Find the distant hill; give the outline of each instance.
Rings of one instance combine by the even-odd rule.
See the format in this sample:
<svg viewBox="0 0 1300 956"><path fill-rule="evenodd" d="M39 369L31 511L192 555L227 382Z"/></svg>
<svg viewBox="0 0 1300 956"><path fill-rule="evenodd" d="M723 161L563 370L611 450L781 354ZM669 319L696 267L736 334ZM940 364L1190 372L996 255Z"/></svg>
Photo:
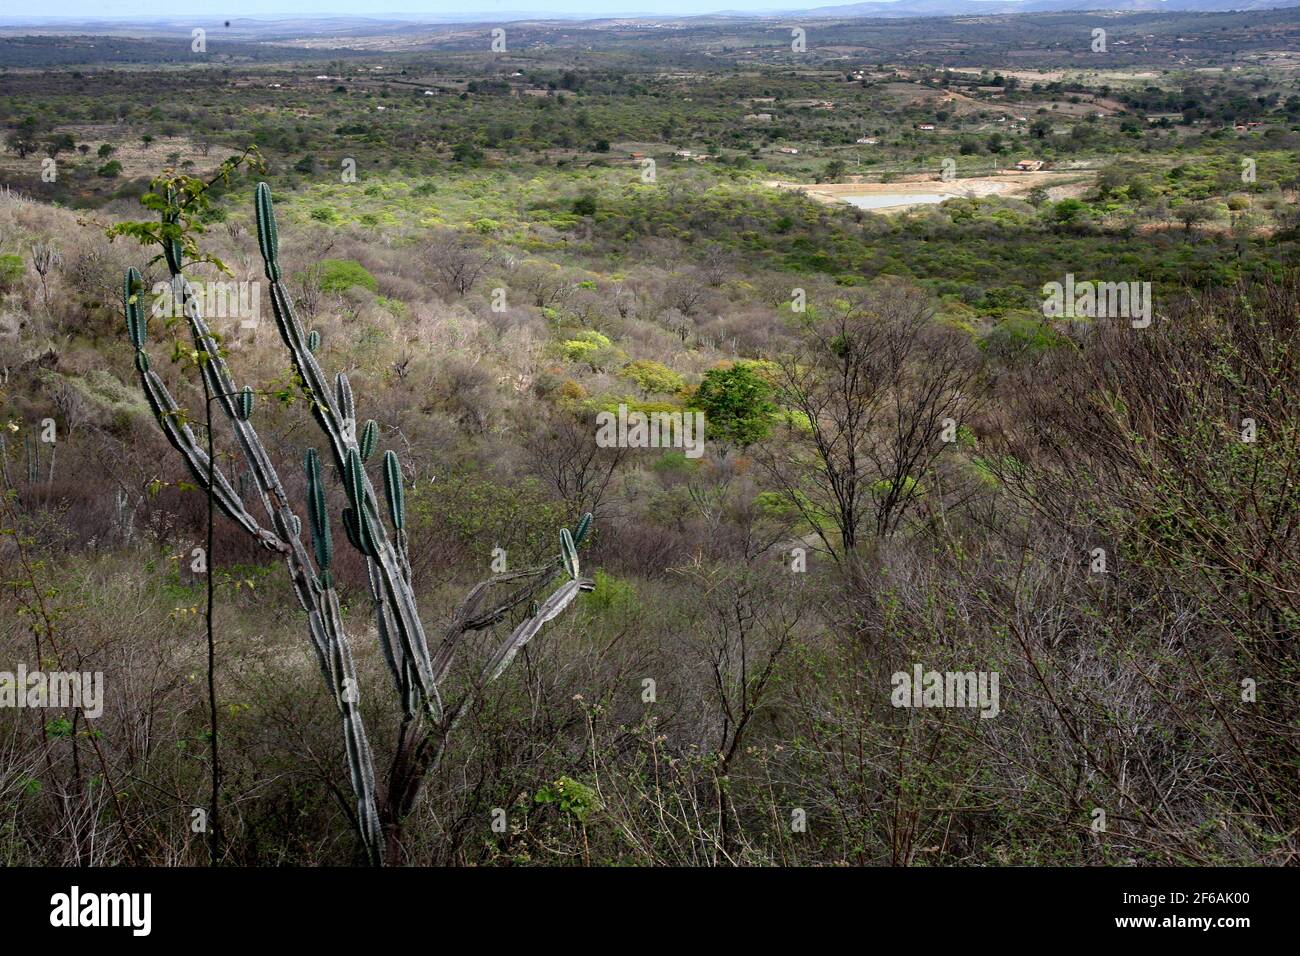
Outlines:
<svg viewBox="0 0 1300 956"><path fill-rule="evenodd" d="M830 16L885 18L911 18L1098 10L1128 12L1219 12L1278 9L1300 6L1300 2L1287 2L1283 0L870 0L851 4L791 9L782 12L824 17Z"/></svg>

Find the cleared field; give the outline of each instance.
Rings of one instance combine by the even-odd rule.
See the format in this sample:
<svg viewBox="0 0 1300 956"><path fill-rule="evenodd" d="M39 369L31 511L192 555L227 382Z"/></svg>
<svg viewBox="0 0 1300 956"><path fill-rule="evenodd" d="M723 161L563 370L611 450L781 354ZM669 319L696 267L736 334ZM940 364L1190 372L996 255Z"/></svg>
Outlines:
<svg viewBox="0 0 1300 956"><path fill-rule="evenodd" d="M952 198L1023 195L1036 187L1051 188L1067 185L1060 173L1043 172L1023 173L1008 172L1004 175L966 178L947 181L938 178L914 179L884 183L855 182L811 185L772 180L764 184L772 188L799 191L821 202L835 204L843 202L849 197L880 196L899 194L925 197L937 194ZM901 203L889 206L891 211L926 203L925 199L919 198L916 204ZM1088 177L1075 172L1070 178L1071 183Z"/></svg>

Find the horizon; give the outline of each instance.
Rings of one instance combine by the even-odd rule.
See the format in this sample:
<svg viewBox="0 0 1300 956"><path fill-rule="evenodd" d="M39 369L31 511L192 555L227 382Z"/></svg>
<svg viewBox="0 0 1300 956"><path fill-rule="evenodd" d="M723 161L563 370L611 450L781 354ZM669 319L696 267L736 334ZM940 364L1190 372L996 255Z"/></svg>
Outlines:
<svg viewBox="0 0 1300 956"><path fill-rule="evenodd" d="M861 3L891 7L904 6L907 0L806 0L802 5L796 0L784 4L770 0L724 0L702 11L694 0L640 0L611 12L609 6L596 0L485 0L474 15L441 12L418 0L391 0L382 11L359 13L346 0L278 0L274 10L255 0L197 0L184 14L143 8L162 7L146 0L58 0L53 12L17 16L0 14L0 26L18 26L60 22L172 22L203 18L271 23L280 20L336 20L375 21L398 20L425 23L476 22L505 17L554 20L575 19L610 20L650 17L773 16L826 8L855 6ZM1033 4L1034 0L951 0L955 4L966 2L994 6ZM1280 0L1275 8L1297 5ZM1164 6L1171 0L1149 0ZM919 13L918 18L944 15ZM1091 9L1081 0L1079 10Z"/></svg>

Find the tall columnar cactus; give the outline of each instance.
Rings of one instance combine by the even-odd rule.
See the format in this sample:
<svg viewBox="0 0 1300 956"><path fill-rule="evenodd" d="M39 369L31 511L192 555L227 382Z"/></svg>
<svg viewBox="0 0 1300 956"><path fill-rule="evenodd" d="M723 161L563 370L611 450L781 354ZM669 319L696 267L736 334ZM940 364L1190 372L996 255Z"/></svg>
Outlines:
<svg viewBox="0 0 1300 956"><path fill-rule="evenodd" d="M561 529L561 554L551 562L491 577L473 587L448 621L436 653L431 654L417 606L407 549L405 504L401 465L393 450L383 454L383 484L390 534L366 468L378 445L379 425L369 420L358 435L354 392L346 374L336 375L332 389L317 359L319 332L304 333L283 285L276 224L269 187L259 183L254 200L258 235L275 320L335 466L346 504L340 514L348 542L364 557L381 648L402 707L403 719L386 799L379 801L371 749L358 707L360 696L350 640L345 630L332 571L334 551L324 473L316 448L305 452L306 509L311 551L301 541L302 526L254 424L253 390L237 388L183 270L181 242L164 240L164 258L170 268L173 300L182 303L208 389L228 419L249 468L237 494L222 469L211 465L181 410L149 363L142 277L134 268L126 274L124 292L126 324L143 390L167 440L179 451L193 478L221 510L268 550L285 559L297 597L308 618L308 632L324 678L340 713L361 841L372 863L383 862L386 832L389 851L426 773L437 765L449 734L474 697L503 672L521 648L593 583L579 576L577 550L591 525L591 515L584 515L573 533ZM481 670L469 690L455 703L444 701L440 688L450 670L459 640L466 632L493 627L522 607L527 613ZM544 602L533 601L535 593L562 569L564 581ZM487 597L498 585L508 588L504 597L490 604ZM181 218L173 211L163 213L163 222L175 224ZM253 514L259 501L266 519Z"/></svg>

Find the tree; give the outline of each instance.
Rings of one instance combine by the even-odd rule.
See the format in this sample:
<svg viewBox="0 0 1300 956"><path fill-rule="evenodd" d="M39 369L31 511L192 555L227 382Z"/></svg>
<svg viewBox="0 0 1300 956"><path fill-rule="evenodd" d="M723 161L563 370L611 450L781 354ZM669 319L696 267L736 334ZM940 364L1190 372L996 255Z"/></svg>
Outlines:
<svg viewBox="0 0 1300 956"><path fill-rule="evenodd" d="M52 159L56 158L62 152L75 149L75 140L71 134L64 133L62 134L56 134L46 137L44 144L45 153Z"/></svg>
<svg viewBox="0 0 1300 956"><path fill-rule="evenodd" d="M379 287L373 275L355 260L325 259L320 262L319 281L321 292L340 294L354 287L361 287L376 293Z"/></svg>
<svg viewBox="0 0 1300 956"><path fill-rule="evenodd" d="M453 160L466 166L474 167L480 165L484 158L484 153L472 142L464 141L453 145L452 156Z"/></svg>
<svg viewBox="0 0 1300 956"><path fill-rule="evenodd" d="M497 256L474 242L469 237L450 229L438 230L429 245L426 260L438 278L450 289L463 296L468 294L487 270L497 261Z"/></svg>
<svg viewBox="0 0 1300 956"><path fill-rule="evenodd" d="M1195 225L1211 220L1214 216L1212 208L1206 204L1195 202L1185 202L1173 210L1174 217L1183 224L1185 231L1191 231Z"/></svg>
<svg viewBox="0 0 1300 956"><path fill-rule="evenodd" d="M713 369L706 373L690 402L691 407L700 409L705 413L706 434L710 439L745 448L767 437L770 432L772 418L777 409L772 399L774 389L772 383L757 372L754 363L738 362L728 367Z"/></svg>
<svg viewBox="0 0 1300 956"><path fill-rule="evenodd" d="M681 375L661 363L650 360L638 360L627 363L618 374L635 382L645 395L657 393L676 393L684 387L684 381Z"/></svg>
<svg viewBox="0 0 1300 956"><path fill-rule="evenodd" d="M763 461L788 503L800 513L820 537L829 554L855 574L864 537L886 538L894 534L923 495L930 493L936 459L954 444L941 439L945 429L957 427L975 400L978 358L968 336L932 321L930 309L912 289L888 285L833 304L824 318L813 317L805 327L800 348L780 358L777 380L779 401L791 414L793 424L783 442L775 442Z"/></svg>
<svg viewBox="0 0 1300 956"><path fill-rule="evenodd" d="M819 182L837 182L844 176L847 167L844 161L840 159L833 159L826 164L821 175L818 179Z"/></svg>
<svg viewBox="0 0 1300 956"><path fill-rule="evenodd" d="M18 123L16 127L8 136L6 140L7 147L12 151L18 153L20 159L24 159L39 147L39 140L40 124L34 117L28 116Z"/></svg>
<svg viewBox="0 0 1300 956"><path fill-rule="evenodd" d="M601 448L596 441L597 428L592 414L576 415L563 410L555 410L545 417L535 430L524 439L532 473L553 487L568 509L575 513L591 513L599 519L605 511L604 505L618 471L630 451L624 447Z"/></svg>
<svg viewBox="0 0 1300 956"><path fill-rule="evenodd" d="M1080 222L1085 218L1088 206L1076 198L1068 198L1054 204L1050 214L1053 221L1062 225L1072 225Z"/></svg>

